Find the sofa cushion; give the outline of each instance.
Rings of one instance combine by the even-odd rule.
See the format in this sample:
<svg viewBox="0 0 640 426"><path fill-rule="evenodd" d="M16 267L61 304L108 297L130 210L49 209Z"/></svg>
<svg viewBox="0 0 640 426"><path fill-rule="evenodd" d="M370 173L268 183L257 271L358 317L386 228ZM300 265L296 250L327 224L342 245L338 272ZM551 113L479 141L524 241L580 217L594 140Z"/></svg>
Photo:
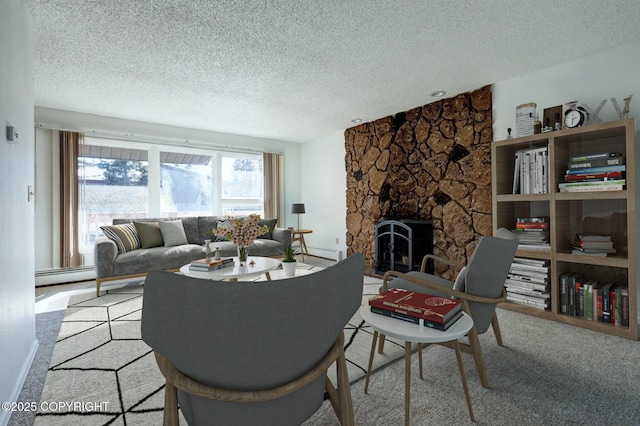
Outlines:
<svg viewBox="0 0 640 426"><path fill-rule="evenodd" d="M131 223L126 223L126 224L103 226L100 227L106 237L114 241L118 248L118 253L123 253L140 248L141 244L135 226Z"/></svg>
<svg viewBox="0 0 640 426"><path fill-rule="evenodd" d="M187 238L185 232L182 222L182 220L176 220L172 221L163 221L159 222L160 231L164 240L164 246L167 247L188 244Z"/></svg>
<svg viewBox="0 0 640 426"><path fill-rule="evenodd" d="M158 270L166 270L177 269L197 259L201 259L205 257L205 252L202 246L190 244L183 244L183 245L168 247L157 247L146 249L141 249L132 251L118 255L114 263L114 276L141 273Z"/></svg>
<svg viewBox="0 0 640 426"><path fill-rule="evenodd" d="M153 247L164 246L164 240L159 226L159 222L143 222L135 221L133 222L139 237L141 245L141 248L149 248Z"/></svg>
<svg viewBox="0 0 640 426"><path fill-rule="evenodd" d="M267 225L270 231L262 235L258 236L258 238L265 239L273 239L273 234L272 232L276 225L277 221L277 219L262 219L258 222L259 226Z"/></svg>

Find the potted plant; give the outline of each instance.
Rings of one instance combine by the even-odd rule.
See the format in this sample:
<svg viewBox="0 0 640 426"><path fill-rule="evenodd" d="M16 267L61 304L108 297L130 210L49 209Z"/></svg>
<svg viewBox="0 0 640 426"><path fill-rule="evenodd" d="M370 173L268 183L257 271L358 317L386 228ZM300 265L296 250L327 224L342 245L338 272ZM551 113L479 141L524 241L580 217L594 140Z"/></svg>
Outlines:
<svg viewBox="0 0 640 426"><path fill-rule="evenodd" d="M286 277L291 277L295 276L296 266L297 266L297 262L294 256L296 254L293 248L289 245L290 246L286 246L284 251L285 255L282 261L282 266Z"/></svg>

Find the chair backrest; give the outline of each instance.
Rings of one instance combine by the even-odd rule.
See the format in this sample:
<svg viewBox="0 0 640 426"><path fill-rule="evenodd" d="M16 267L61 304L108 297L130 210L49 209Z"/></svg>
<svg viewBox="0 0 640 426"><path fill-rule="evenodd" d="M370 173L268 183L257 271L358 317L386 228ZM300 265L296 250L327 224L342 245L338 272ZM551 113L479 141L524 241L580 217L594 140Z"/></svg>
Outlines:
<svg viewBox="0 0 640 426"><path fill-rule="evenodd" d="M488 236L484 236L479 241L465 269L465 291L469 294L487 297L499 297L501 293L518 246L518 241L515 237L511 238L504 238ZM495 304L490 304L474 302L468 302L477 332L482 335L488 328L495 311Z"/></svg>
<svg viewBox="0 0 640 426"><path fill-rule="evenodd" d="M364 267L363 255L356 254L329 268L305 276L267 282L218 282L192 278L164 272L153 272L148 275L145 284L142 317L142 337L145 342L173 363L176 368L193 379L215 388L244 391L269 389L289 382L307 372L321 360L329 350L339 334L361 304ZM313 382L288 396L269 402L242 404L208 400L179 392L181 411L190 424L254 424L269 425L300 424L317 410L323 401L325 374Z"/></svg>

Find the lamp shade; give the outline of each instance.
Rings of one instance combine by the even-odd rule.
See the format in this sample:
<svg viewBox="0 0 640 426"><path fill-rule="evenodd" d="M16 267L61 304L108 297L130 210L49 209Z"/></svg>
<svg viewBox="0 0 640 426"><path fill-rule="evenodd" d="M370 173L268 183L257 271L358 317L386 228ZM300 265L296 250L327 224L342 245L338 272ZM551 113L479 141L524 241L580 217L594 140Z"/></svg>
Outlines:
<svg viewBox="0 0 640 426"><path fill-rule="evenodd" d="M296 214L301 214L305 213L305 205L303 204L292 204L291 211L291 213Z"/></svg>

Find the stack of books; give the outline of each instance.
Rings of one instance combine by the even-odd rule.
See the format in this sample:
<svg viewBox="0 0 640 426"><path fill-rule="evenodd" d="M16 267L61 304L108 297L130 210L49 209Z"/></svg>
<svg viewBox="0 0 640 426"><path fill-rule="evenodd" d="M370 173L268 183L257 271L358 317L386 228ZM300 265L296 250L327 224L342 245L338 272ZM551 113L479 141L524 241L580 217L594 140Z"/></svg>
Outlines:
<svg viewBox="0 0 640 426"><path fill-rule="evenodd" d="M571 252L574 254L578 254L594 256L606 256L610 254L614 254L618 251L613 247L613 242L610 235L577 234L575 239L571 246Z"/></svg>
<svg viewBox="0 0 640 426"><path fill-rule="evenodd" d="M625 326L629 326L629 294L628 287L609 282L605 283L584 278L581 273L566 272L559 277L560 285L560 313L582 318L587 320Z"/></svg>
<svg viewBox="0 0 640 426"><path fill-rule="evenodd" d="M515 155L514 173L513 180L513 194L539 194L549 192L548 153L548 146L538 148L533 148L517 151Z"/></svg>
<svg viewBox="0 0 640 426"><path fill-rule="evenodd" d="M507 300L516 303L544 310L550 308L550 297L549 260L543 260L515 257L505 282L505 288L507 295Z"/></svg>
<svg viewBox="0 0 640 426"><path fill-rule="evenodd" d="M541 250L550 250L549 235L549 222L547 217L517 217L515 227L512 231L519 241L518 249Z"/></svg>
<svg viewBox="0 0 640 426"><path fill-rule="evenodd" d="M189 269L193 271L201 271L206 272L222 268L223 267L228 264L233 264L233 258L226 258L217 260L211 259L209 262L205 259L200 259L192 261L189 266Z"/></svg>
<svg viewBox="0 0 640 426"><path fill-rule="evenodd" d="M558 186L560 192L576 192L607 191L624 190L626 187L625 175L626 171L625 158L620 152L609 152L577 157L572 157L565 175L565 182L559 183Z"/></svg>
<svg viewBox="0 0 640 426"><path fill-rule="evenodd" d="M440 330L446 330L463 315L462 306L460 300L447 298L421 293L413 292L402 289L392 288L369 299L369 304L372 313L383 315Z"/></svg>

